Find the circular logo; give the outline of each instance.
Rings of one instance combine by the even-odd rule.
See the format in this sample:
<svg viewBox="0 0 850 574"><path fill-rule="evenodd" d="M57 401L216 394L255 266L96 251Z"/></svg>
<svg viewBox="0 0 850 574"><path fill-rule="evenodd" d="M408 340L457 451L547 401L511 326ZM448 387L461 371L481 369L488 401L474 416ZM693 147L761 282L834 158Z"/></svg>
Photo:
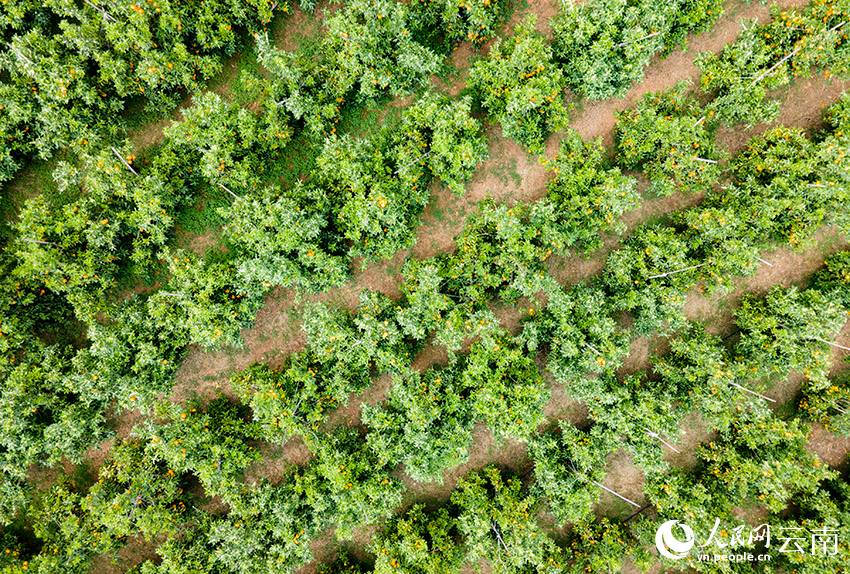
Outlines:
<svg viewBox="0 0 850 574"><path fill-rule="evenodd" d="M695 541L693 530L688 526L684 524L679 524L679 520L671 520L662 524L657 530L655 540L657 549L662 556L673 560L677 560L685 557L694 545ZM683 532L685 537L684 541L677 539L673 533L673 527L677 525Z"/></svg>

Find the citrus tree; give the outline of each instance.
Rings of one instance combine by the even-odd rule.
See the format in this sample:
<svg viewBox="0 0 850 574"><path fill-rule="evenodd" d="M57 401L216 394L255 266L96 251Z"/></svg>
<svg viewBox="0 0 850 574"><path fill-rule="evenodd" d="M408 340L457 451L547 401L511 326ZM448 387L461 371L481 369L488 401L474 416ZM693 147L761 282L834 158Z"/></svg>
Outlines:
<svg viewBox="0 0 850 574"><path fill-rule="evenodd" d="M568 117L563 97L565 82L562 72L553 62L551 50L544 37L533 29L537 18L532 14L518 26L511 37L496 42L487 58L474 63L470 70L468 85L490 115L501 124L504 136L515 140L528 152L538 154L543 152L545 139L549 134L566 126Z"/></svg>
<svg viewBox="0 0 850 574"><path fill-rule="evenodd" d="M545 164L554 175L547 183L547 199L555 205L558 211L557 223L567 245L574 246L587 252L597 249L603 244L599 234L604 232L623 233L626 224L616 219L623 213L638 206L641 197L636 189L636 180L621 173L619 169L608 164L603 157L604 148L600 140L592 143L585 142L577 132L569 130L567 137L561 140L560 149L554 160Z"/></svg>
<svg viewBox="0 0 850 574"><path fill-rule="evenodd" d="M598 99L624 96L634 83L641 81L652 56L660 52L667 53L685 42L686 34L705 32L724 13L723 4L717 0L678 0L661 4L645 0L634 1L620 0L591 0L577 4L563 3L561 13L553 19L554 51L555 57L562 65L568 86L589 99Z"/></svg>
<svg viewBox="0 0 850 574"><path fill-rule="evenodd" d="M416 0L412 5L413 18L417 25L419 33L425 36L439 36L446 49L456 49L461 42L468 41L478 48L495 36L498 28L509 14L512 7L509 0Z"/></svg>
<svg viewBox="0 0 850 574"><path fill-rule="evenodd" d="M687 94L689 83L682 81L670 90L645 94L634 108L618 112L615 134L618 162L627 169L642 169L650 181L652 190L661 195L668 195L677 190L692 192L707 191L718 179L721 172L719 161L723 156L714 143L713 121L704 114L699 102Z"/></svg>
<svg viewBox="0 0 850 574"><path fill-rule="evenodd" d="M532 518L537 508L536 498L523 492L521 480L504 476L495 467L489 466L480 471L471 473L459 481L458 488L451 494L451 502L458 508L457 527L462 536L467 560L475 562L482 558L486 558L494 573L525 571L544 573L561 571L560 554L559 549Z"/></svg>
<svg viewBox="0 0 850 574"><path fill-rule="evenodd" d="M786 288L775 286L763 297L748 293L742 299L741 306L735 313L736 323L741 330L741 336L735 350L760 377L786 376L792 369L819 383L826 384L832 360L831 346L834 337L846 320L847 312L837 304L828 300L818 291L810 289L801 292L796 287Z"/></svg>
<svg viewBox="0 0 850 574"><path fill-rule="evenodd" d="M376 407L362 405L361 420L371 429L365 440L382 461L405 465L405 473L418 482L443 482L443 470L458 466L468 460L468 448L472 441L472 432L475 420L472 407L468 400L469 390L464 387L461 375L463 362L454 362L446 368L431 368L421 375L415 370L395 376L387 398Z"/></svg>
<svg viewBox="0 0 850 574"><path fill-rule="evenodd" d="M426 512L423 505L414 505L408 512L396 518L374 537L369 549L376 557L374 569L375 574L447 574L459 572L463 559L462 548L455 542L457 533L455 520L444 507L432 513Z"/></svg>

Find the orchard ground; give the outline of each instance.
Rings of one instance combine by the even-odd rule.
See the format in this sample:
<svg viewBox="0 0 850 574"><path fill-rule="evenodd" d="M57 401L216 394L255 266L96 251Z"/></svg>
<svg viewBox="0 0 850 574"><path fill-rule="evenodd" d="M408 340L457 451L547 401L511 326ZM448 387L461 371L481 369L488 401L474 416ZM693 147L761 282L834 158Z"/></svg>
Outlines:
<svg viewBox="0 0 850 574"><path fill-rule="evenodd" d="M399 270L406 257L424 258L451 251L466 218L486 196L509 202L538 200L545 195L549 173L536 157L527 155L517 144L502 137L500 125L486 126L490 159L480 165L461 198L434 183L431 202L423 214L414 248L360 269L357 261L350 284L319 296L301 296L279 288L270 293L252 328L243 331L244 348L205 353L193 345L179 370L172 400L179 401L196 396L211 398L220 393L236 398L228 382L231 375L255 362L279 364L290 354L303 349L305 341L301 328L304 305L310 301L324 301L353 311L362 290L371 288L398 299ZM625 98L591 102L572 99L571 124L586 140L600 137L610 152L613 145L614 112L632 107L643 94L671 87L680 79L698 80L699 73L692 61L698 51L718 51L738 36L741 18L769 19L769 7L735 1L726 5L726 13L706 34L689 39L687 51L677 50L663 59L654 57L643 82L633 87ZM847 242L833 229L822 229L812 244L796 251L777 249L760 255L773 266L763 264L754 276L736 281L733 292L705 297L696 289L690 294L685 310L688 317L705 322L709 331L724 336L732 334L732 315L744 291L766 292L771 285L803 285L828 254L847 247ZM774 95L781 100L781 115L774 124L718 131L718 145L734 155L749 139L778 124L815 131L821 128L821 110L836 100L850 83L816 77L799 79ZM419 502L436 507L446 502L461 475L494 462L530 479L531 464L524 445L511 440L498 444L484 424L476 426L469 462L446 473L442 484L414 482L401 471L396 472L407 488L404 508ZM283 445L257 444L265 459L245 472L246 480L279 479L288 467L304 464L311 455L298 436ZM600 273L608 252L618 247L622 238L610 235L593 255L554 259L549 270L566 287ZM314 15L296 8L275 23L274 37L279 48L294 49L321 33L320 10L333 5L322 2ZM643 475L624 451L609 456L605 486L645 506ZM701 195L678 193L666 198L645 197L640 208L623 216L630 230L644 223L663 220L668 213L699 202ZM8 189L12 207L2 215L8 220L23 199L49 185L50 164L37 163L19 173ZM846 471L850 439L839 438L813 424L808 447L831 466ZM328 425L360 426L360 403L376 404L385 397L391 381L385 375L331 416ZM710 437L702 421L693 414L686 419L678 454L669 450L667 458L673 465L692 466L697 443ZM103 555L94 562L92 574L121 573L128 565L153 556L154 544L133 539L113 563ZM552 397L545 408L546 418L580 424L587 419L584 406L569 399L567 387L552 383ZM447 78L434 78L435 86L455 95L464 87L470 59L485 55L492 41L477 53L466 43L449 57L458 71ZM534 0L519 8L499 35L504 36L528 13L538 14L538 30L548 33L548 19L558 12L558 0ZM178 229L176 242L200 253L221 247L215 230L197 231L189 221ZM649 354L665 349L663 338L638 338L622 369L623 374L649 368ZM110 451L111 441L91 450L83 468L65 464L64 471L82 481L91 480ZM256 65L245 54L236 54L225 65L221 77L210 87L220 94L230 95L240 67ZM515 334L534 303L521 300L515 308L493 306L502 324ZM168 119L137 127L130 138L140 148L158 145ZM317 563L333 559L336 546L331 531L313 544L315 561L301 569L302 574L313 574ZM801 379L794 374L766 392L780 405L797 399ZM635 509L603 491L596 513L623 520ZM420 370L447 361L445 348L428 345L412 362ZM113 416L111 424L119 437L127 436L140 415L126 412ZM360 528L344 546L360 557L373 529ZM35 484L50 484L59 470L33 470ZM360 110L360 123L383 119L383 110ZM555 133L547 142L545 157L554 158L561 138ZM850 347L850 325L845 325L836 342ZM835 349L836 371L842 368L847 351ZM802 0L777 2L783 8L806 5ZM207 197L196 205L198 213L209 213ZM544 518L556 538L564 536ZM647 186L641 174L632 174L640 180L642 192ZM404 98L389 105L402 106L410 102ZM220 505L217 500L208 500L210 508Z"/></svg>

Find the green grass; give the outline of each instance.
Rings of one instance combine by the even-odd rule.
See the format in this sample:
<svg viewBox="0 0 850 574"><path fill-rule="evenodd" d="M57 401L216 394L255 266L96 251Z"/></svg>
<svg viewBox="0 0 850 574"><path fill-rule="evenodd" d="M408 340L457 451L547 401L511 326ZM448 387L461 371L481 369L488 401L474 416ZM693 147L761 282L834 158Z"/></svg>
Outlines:
<svg viewBox="0 0 850 574"><path fill-rule="evenodd" d="M347 104L342 110L341 118L337 128L338 133L347 133L357 137L374 137L378 135L382 128L392 129L400 123L404 108L386 105L391 101L389 97L368 105Z"/></svg>
<svg viewBox="0 0 850 574"><path fill-rule="evenodd" d="M504 185L508 185L509 181L516 187L520 186L522 182L522 179L517 170L517 162L516 158L510 158L507 162L491 167L489 171L491 175L500 181Z"/></svg>
<svg viewBox="0 0 850 574"><path fill-rule="evenodd" d="M208 190L201 193L196 199L194 205L182 208L178 210L174 219L174 223L187 233L201 235L213 230L220 229L225 223L223 218L215 210L230 204L223 191Z"/></svg>
<svg viewBox="0 0 850 574"><path fill-rule="evenodd" d="M316 159L321 151L321 145L304 132L296 134L283 150L282 156L269 171L269 175L277 177L282 186L287 189L293 188L297 182L305 179L315 169Z"/></svg>

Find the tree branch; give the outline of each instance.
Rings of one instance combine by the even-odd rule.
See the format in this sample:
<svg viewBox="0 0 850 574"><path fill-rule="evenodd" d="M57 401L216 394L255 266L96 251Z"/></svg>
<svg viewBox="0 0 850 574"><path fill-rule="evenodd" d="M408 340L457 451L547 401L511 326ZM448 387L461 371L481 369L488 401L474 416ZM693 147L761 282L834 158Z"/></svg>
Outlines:
<svg viewBox="0 0 850 574"><path fill-rule="evenodd" d="M84 2L96 10L102 13L103 17L114 22L118 21L113 17L103 8L97 6L88 0L84 0Z"/></svg>

